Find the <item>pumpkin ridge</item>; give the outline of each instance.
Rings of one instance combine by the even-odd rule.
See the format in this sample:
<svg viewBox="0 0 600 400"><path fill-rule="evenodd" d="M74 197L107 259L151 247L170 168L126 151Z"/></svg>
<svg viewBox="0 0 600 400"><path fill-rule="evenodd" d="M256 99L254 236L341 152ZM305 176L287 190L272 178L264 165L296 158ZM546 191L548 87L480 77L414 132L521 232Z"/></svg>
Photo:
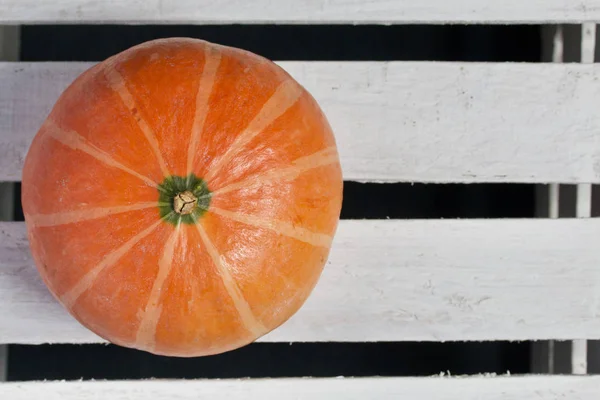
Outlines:
<svg viewBox="0 0 600 400"><path fill-rule="evenodd" d="M191 137L188 150L187 167L188 177L194 172L194 164L198 145L210 107L208 103L213 90L217 72L221 59L221 52L208 46L205 49L205 61L197 92L194 114L194 119L192 124Z"/></svg>
<svg viewBox="0 0 600 400"><path fill-rule="evenodd" d="M248 125L225 152L210 169L206 175L206 180L210 182L219 173L220 169L236 155L239 151L273 122L295 104L302 94L303 90L301 86L291 79L288 79L280 84L275 91L265 103L256 116L252 119Z"/></svg>
<svg viewBox="0 0 600 400"><path fill-rule="evenodd" d="M289 166L274 168L251 176L239 181L227 185L212 192L212 198L233 191L244 188L250 189L279 180L284 181L291 181L295 179L300 175L313 169L336 163L340 160L335 146L331 146L318 151L310 155L301 157L293 160Z"/></svg>
<svg viewBox="0 0 600 400"><path fill-rule="evenodd" d="M232 300L237 311L247 331L257 337L261 336L268 330L255 316L235 280L228 270L221 261L221 256L209 237L206 231L202 225L198 223L195 225L201 239L206 249L209 254L218 273L221 278L227 292Z"/></svg>
<svg viewBox="0 0 600 400"><path fill-rule="evenodd" d="M169 172L162 154L160 150L158 141L153 130L145 119L140 114L136 106L134 98L126 86L125 80L117 70L111 65L107 64L104 73L112 90L118 94L126 108L128 109L142 131L149 143L156 157L164 176L167 177L171 175Z"/></svg>
<svg viewBox="0 0 600 400"><path fill-rule="evenodd" d="M112 216L116 214L156 207L157 202L143 202L134 204L119 206L111 206L67 211L48 214L26 214L24 218L34 227L48 227L75 223Z"/></svg>
<svg viewBox="0 0 600 400"><path fill-rule="evenodd" d="M332 236L322 233L314 232L302 227L297 226L289 222L275 219L268 220L256 216L230 211L215 207L211 207L210 212L232 220L252 226L271 230L281 235L289 237L314 246L325 247L331 246Z"/></svg>
<svg viewBox="0 0 600 400"><path fill-rule="evenodd" d="M159 188L159 184L153 180L122 164L103 151L87 141L84 137L74 130L67 130L60 127L53 121L48 119L44 125L45 129L44 131L48 136L69 148L81 151L89 155L99 161L107 165L121 170L142 180L148 185L152 187Z"/></svg>
<svg viewBox="0 0 600 400"><path fill-rule="evenodd" d="M159 319L162 312L162 305L158 305L164 284L170 273L172 268L175 250L176 245L181 233L180 224L177 224L174 230L169 237L164 247L163 252L158 262L158 273L154 280L152 288L146 305L143 311L143 315L137 331L135 345L139 348L143 348L154 352L156 341L156 330Z"/></svg>
<svg viewBox="0 0 600 400"><path fill-rule="evenodd" d="M92 287L97 277L104 269L112 266L136 244L155 230L163 220L161 219L126 241L125 243L104 257L102 261L85 274L74 286L61 296L59 296L62 303L69 309L73 306L82 294Z"/></svg>

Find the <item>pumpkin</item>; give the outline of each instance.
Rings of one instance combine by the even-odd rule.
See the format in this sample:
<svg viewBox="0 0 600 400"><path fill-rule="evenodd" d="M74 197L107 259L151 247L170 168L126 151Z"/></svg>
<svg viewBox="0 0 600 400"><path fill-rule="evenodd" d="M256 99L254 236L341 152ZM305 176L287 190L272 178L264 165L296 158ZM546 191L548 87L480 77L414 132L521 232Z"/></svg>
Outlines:
<svg viewBox="0 0 600 400"><path fill-rule="evenodd" d="M313 290L323 270L339 220L343 182L335 138L323 112L308 92L279 66L269 60L243 50L188 38L171 38L147 42L121 52L85 71L62 93L36 135L26 157L22 179L22 201L32 255L40 275L47 288L78 322L108 342L161 355L185 357L217 354L245 346L283 324L299 310Z"/></svg>

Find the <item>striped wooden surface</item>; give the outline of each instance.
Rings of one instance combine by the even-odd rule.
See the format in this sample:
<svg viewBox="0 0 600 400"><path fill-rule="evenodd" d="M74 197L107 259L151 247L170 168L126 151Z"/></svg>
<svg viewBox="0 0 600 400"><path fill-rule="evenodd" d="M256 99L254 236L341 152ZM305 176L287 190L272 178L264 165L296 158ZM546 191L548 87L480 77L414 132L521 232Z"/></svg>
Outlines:
<svg viewBox="0 0 600 400"><path fill-rule="evenodd" d="M466 378L344 378L220 380L204 380L182 381L171 380L131 381L44 382L10 383L0 385L0 398L14 400L44 399L49 400L101 399L122 400L153 399L158 400L175 399L182 400L223 399L232 400L253 398L285 400L289 399L300 400L304 399L317 400L341 399L348 400L378 399L382 400L409 399L450 400L529 400L533 399L548 400L597 400L600 377L539 376L521 377L496 377L477 376Z"/></svg>
<svg viewBox="0 0 600 400"><path fill-rule="evenodd" d="M20 47L20 27L16 26L0 26L0 61L14 61L18 60ZM0 182L0 221L12 221L14 218L15 193L15 183L11 182ZM8 345L0 345L0 382L6 381L8 370Z"/></svg>
<svg viewBox="0 0 600 400"><path fill-rule="evenodd" d="M311 92L323 107L336 133L345 179L360 181L482 182L583 183L600 182L600 155L597 151L600 116L594 105L600 94L600 67L595 65L483 64L408 62L284 62L279 63ZM77 75L92 64L86 63L0 63L0 151L0 180L20 180L22 164L30 142L60 93Z"/></svg>
<svg viewBox="0 0 600 400"><path fill-rule="evenodd" d="M592 219L526 220L415 220L342 221L335 239L330 260L319 284L303 308L288 323L260 340L281 342L324 341L396 341L503 340L600 338L600 248L596 245L600 232L600 220ZM43 286L31 261L23 223L2 223L0 230L0 343L97 342L101 340L77 323L54 300Z"/></svg>
<svg viewBox="0 0 600 400"><path fill-rule="evenodd" d="M281 1L259 0L251 2L236 0L214 2L209 0L177 0L170 2L159 0L107 0L103 1L85 0L0 0L0 23L82 23L86 22L101 23L151 23L160 24L177 23L181 24L278 23L424 23L432 22L515 23L567 22L572 23L600 20L600 0L502 0L422 0L418 1L408 0L343 0L333 1L323 0Z"/></svg>

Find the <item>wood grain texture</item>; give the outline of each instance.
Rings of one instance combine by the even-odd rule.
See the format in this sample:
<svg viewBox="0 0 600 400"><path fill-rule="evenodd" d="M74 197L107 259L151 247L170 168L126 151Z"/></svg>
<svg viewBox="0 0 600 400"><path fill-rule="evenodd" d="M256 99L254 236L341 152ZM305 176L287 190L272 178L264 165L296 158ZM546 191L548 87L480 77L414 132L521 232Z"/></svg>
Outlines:
<svg viewBox="0 0 600 400"><path fill-rule="evenodd" d="M336 134L345 180L392 182L400 181L457 182L600 183L600 154L597 129L600 124L600 116L594 105L600 94L600 65L501 64L402 62L280 62L282 66L312 93L324 110ZM61 92L77 75L91 65L86 63L0 63L0 180L16 181L20 179L23 160L31 140Z"/></svg>
<svg viewBox="0 0 600 400"><path fill-rule="evenodd" d="M251 2L236 0L215 2L208 0L179 0L168 2L161 0L104 0L0 0L0 23L145 23L166 24L179 23L202 24L255 23L382 23L475 22L496 23L517 22L521 23L564 22L573 23L600 20L600 0L500 0L419 0L367 0L363 1L349 0L304 0L300 1L288 0L279 1L261 0Z"/></svg>
<svg viewBox="0 0 600 400"><path fill-rule="evenodd" d="M600 232L600 219L532 219L528 220L425 220L341 221L328 264L316 289L300 311L285 324L260 340L274 342L333 341L418 341L559 339L600 338L600 248L596 245ZM0 230L0 343L97 342L101 340L74 321L53 299L41 283L30 258L23 223L2 223Z"/></svg>
<svg viewBox="0 0 600 400"><path fill-rule="evenodd" d="M190 380L184 381L168 380L112 381L69 381L10 383L0 385L0 398L14 400L62 400L104 398L114 400L163 399L197 400L218 398L235 400L251 398L309 400L341 399L348 400L378 399L479 400L560 400L564 399L581 400L596 400L600 377L541 376L503 377L474 376L453 378L439 377L415 378L321 378L305 379L299 378L228 380Z"/></svg>

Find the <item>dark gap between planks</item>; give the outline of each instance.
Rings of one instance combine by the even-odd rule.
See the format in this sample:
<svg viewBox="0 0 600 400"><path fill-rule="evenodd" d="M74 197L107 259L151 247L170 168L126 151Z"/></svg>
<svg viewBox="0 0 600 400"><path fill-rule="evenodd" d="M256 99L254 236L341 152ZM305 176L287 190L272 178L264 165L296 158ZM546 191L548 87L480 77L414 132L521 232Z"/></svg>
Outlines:
<svg viewBox="0 0 600 400"><path fill-rule="evenodd" d="M169 378L192 379L205 378L320 377L351 376L428 376L449 372L454 375L485 373L505 374L508 370L512 374L528 373L529 366L528 343L493 342L472 342L467 345L457 342L439 343L405 342L351 343L331 343L255 343L235 351L213 356L193 358L174 358L158 356L112 345L97 344L79 345L72 344L48 345L12 345L10 351L8 379L12 381L36 380L117 379Z"/></svg>

